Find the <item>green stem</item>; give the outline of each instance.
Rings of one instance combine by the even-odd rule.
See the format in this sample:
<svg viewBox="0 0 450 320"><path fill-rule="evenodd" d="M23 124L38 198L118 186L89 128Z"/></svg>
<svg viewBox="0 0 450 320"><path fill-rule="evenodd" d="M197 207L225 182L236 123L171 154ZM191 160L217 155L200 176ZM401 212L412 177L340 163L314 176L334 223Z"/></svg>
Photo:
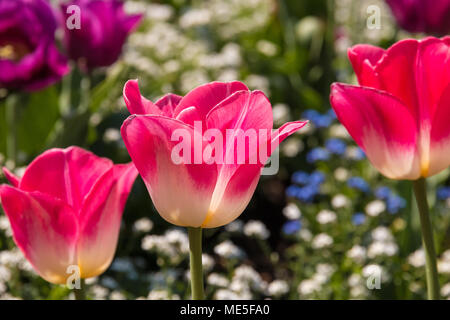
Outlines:
<svg viewBox="0 0 450 320"><path fill-rule="evenodd" d="M426 183L425 178L420 178L420 179L413 181L413 187L420 215L420 219L422 232L422 240L426 258L426 274L428 298L430 300L438 300L440 293L436 259L436 255L434 243L433 233L426 193Z"/></svg>
<svg viewBox="0 0 450 320"><path fill-rule="evenodd" d="M84 279L80 279L80 287L79 289L75 288L74 289L75 296L75 300L86 300L86 288L85 281Z"/></svg>
<svg viewBox="0 0 450 320"><path fill-rule="evenodd" d="M67 116L70 112L71 111L72 85L72 73L68 73L62 80L61 91L59 99L60 109L60 111L63 116Z"/></svg>
<svg viewBox="0 0 450 320"><path fill-rule="evenodd" d="M204 298L203 278L202 263L202 227L196 228L189 227L188 230L189 237L190 255L190 263L191 285L192 299L197 300L203 300Z"/></svg>
<svg viewBox="0 0 450 320"><path fill-rule="evenodd" d="M7 98L5 112L6 110L7 134L7 158L14 163L14 167L16 165L17 159L17 110L19 106L19 98L16 94L12 94Z"/></svg>
<svg viewBox="0 0 450 320"><path fill-rule="evenodd" d="M83 112L87 110L88 110L90 102L90 98L91 80L90 75L84 75L80 83L80 90L81 94L80 101L80 111Z"/></svg>

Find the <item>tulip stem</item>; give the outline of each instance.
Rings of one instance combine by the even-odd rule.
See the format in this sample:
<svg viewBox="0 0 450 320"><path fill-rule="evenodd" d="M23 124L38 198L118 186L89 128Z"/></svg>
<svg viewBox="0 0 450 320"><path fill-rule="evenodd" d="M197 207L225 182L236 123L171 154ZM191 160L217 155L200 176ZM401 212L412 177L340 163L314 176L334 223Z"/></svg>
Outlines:
<svg viewBox="0 0 450 320"><path fill-rule="evenodd" d="M17 157L17 114L18 109L19 105L19 97L15 94L11 94L8 98L6 102L6 108L5 113L6 111L7 132L6 137L7 135L7 155L8 159L14 163L14 167L16 165Z"/></svg>
<svg viewBox="0 0 450 320"><path fill-rule="evenodd" d="M85 280L81 278L80 281L80 288L78 289L75 288L74 290L75 296L75 300L86 300L86 293L85 286L86 288L85 281Z"/></svg>
<svg viewBox="0 0 450 320"><path fill-rule="evenodd" d="M420 179L413 181L413 188L420 215L420 220L422 232L422 240L426 258L426 268L427 290L429 300L438 300L440 293L436 259L436 254L434 244L433 232L432 227L426 193L426 182L425 178L420 178Z"/></svg>
<svg viewBox="0 0 450 320"><path fill-rule="evenodd" d="M203 300L204 298L203 278L202 263L202 227L197 228L189 227L188 229L190 252L190 266L191 284L192 300Z"/></svg>

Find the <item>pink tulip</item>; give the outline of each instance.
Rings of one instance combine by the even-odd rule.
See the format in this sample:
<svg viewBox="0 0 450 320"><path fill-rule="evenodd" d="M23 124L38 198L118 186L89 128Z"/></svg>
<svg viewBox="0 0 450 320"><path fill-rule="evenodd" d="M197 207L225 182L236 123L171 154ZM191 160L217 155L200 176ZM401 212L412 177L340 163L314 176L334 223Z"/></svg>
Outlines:
<svg viewBox="0 0 450 320"><path fill-rule="evenodd" d="M109 159L100 158L89 152L77 147L71 147L66 149L52 149L45 152L34 160L27 168L22 178L16 177L5 168L4 172L11 185L0 185L0 199L11 225L15 242L40 276L52 283L63 284L72 273L68 272L68 266L78 266L81 278L95 277L105 271L113 259L118 237L121 218L127 198L137 174L134 164L114 165Z"/></svg>
<svg viewBox="0 0 450 320"><path fill-rule="evenodd" d="M251 198L258 182L264 162L280 141L304 126L305 122L299 121L285 124L279 129L272 132L273 122L271 105L266 96L260 91L250 91L242 82L213 82L197 87L183 97L169 94L154 103L141 96L137 81L129 80L124 87L124 97L128 109L132 115L124 123L121 130L126 147L145 183L155 206L161 216L169 222L180 226L212 228L224 225L236 219L244 210ZM259 152L266 143L270 144L264 156L258 162L220 161L226 159L235 160L240 157L239 148L232 150L228 147L237 143L239 130L245 132L252 130L268 133L266 137L259 137L256 143ZM223 146L222 152L214 162L204 158L199 161L198 156L207 153L213 149L218 153L218 149L212 148L212 141L206 138L207 133L216 132L225 138L227 129L234 133L229 140L233 142ZM177 132L188 133L187 143L192 147L182 155L191 159L193 163L185 162L179 163L173 159L173 150L177 148L178 140L174 142L173 135ZM249 142L245 147L247 161L253 157Z"/></svg>
<svg viewBox="0 0 450 320"><path fill-rule="evenodd" d="M366 153L373 166L388 178L413 180L434 175L447 168L450 162L450 37L439 39L430 37L420 41L410 39L401 41L386 50L369 45L357 45L349 49L348 54L359 82L360 86L356 86L338 83L332 84L330 100L338 118L356 142Z"/></svg>

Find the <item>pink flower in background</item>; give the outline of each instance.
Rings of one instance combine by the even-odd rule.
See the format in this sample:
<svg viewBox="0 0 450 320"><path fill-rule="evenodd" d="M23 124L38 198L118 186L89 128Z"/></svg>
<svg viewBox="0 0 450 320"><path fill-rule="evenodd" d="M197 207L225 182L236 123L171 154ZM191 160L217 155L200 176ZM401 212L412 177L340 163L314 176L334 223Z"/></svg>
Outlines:
<svg viewBox="0 0 450 320"><path fill-rule="evenodd" d="M430 34L443 35L447 34L450 30L450 0L385 0L390 7L400 27L409 32L422 32Z"/></svg>
<svg viewBox="0 0 450 320"><path fill-rule="evenodd" d="M359 146L366 152L368 158L377 169L388 178L412 180L433 175L447 168L450 164L450 37L440 39L431 37L420 41L410 39L401 41L386 50L369 45L357 45L349 49L348 55L358 79L360 86L356 86L338 83L333 84L331 88L331 104L339 119Z"/></svg>
<svg viewBox="0 0 450 320"><path fill-rule="evenodd" d="M60 284L65 283L67 277L73 273L67 273L67 268L72 265L79 266L81 278L95 277L105 271L112 261L116 248L121 218L127 198L137 174L134 164L114 165L109 159L100 158L89 152L77 147L72 147L65 149L52 149L45 152L34 160L27 168L22 178L15 177L5 167L3 170L11 185L0 185L0 200L11 225L15 242L38 273L47 281Z"/></svg>
<svg viewBox="0 0 450 320"><path fill-rule="evenodd" d="M75 29L65 28L65 36L64 40L66 49L69 56L73 60L78 61L81 67L89 71L97 67L104 67L112 65L119 57L127 37L138 25L143 15L127 15L124 10L122 1L118 0L72 0L61 5L65 19L69 19L72 13L67 13L67 8L72 5L77 5L80 9L80 29Z"/></svg>
<svg viewBox="0 0 450 320"><path fill-rule="evenodd" d="M300 121L285 124L279 129L272 132L273 124L271 104L261 91L250 91L242 82L212 82L196 88L183 97L169 94L154 103L141 96L137 81L129 80L124 87L124 97L128 109L132 115L124 123L121 130L126 147L135 165L145 182L155 206L162 217L171 223L181 226L212 228L224 225L236 219L244 210L252 197L260 176L265 161L272 151L282 140L306 124ZM252 130L268 133L265 138L258 137L256 143L258 151L265 145L270 144L260 162L220 161L226 159L236 160L241 154L238 148L230 149L230 145L235 146L245 133ZM183 155L195 160L199 154L202 161L193 163L175 163L172 151L177 148L179 141L173 139L177 132L187 133L185 137L191 148ZM222 152L219 156L218 149L210 147L214 139L208 139L208 133L215 133L222 137L226 137L227 131L232 133L226 145L224 139ZM219 161L209 161L201 156L209 153L213 148ZM245 145L246 160L251 159L250 142Z"/></svg>
<svg viewBox="0 0 450 320"><path fill-rule="evenodd" d="M35 0L31 1L21 0L0 0L0 88L15 89L30 91L39 90L60 80L69 70L67 60L58 50L55 43L55 32L57 28L57 20L47 0Z"/></svg>

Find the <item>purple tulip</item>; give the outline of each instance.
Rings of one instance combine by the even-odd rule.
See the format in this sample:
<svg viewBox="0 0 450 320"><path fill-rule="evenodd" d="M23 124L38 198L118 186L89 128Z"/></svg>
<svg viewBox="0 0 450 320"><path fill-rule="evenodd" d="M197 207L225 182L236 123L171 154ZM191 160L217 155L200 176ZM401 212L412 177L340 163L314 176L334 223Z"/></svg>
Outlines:
<svg viewBox="0 0 450 320"><path fill-rule="evenodd" d="M65 28L65 41L66 49L70 58L78 62L81 68L86 71L90 71L97 67L105 67L114 63L118 58L121 53L124 44L129 33L137 27L142 15L127 15L124 11L122 1L116 0L73 0L60 6L67 20L74 14L70 10L66 10L72 5L77 5L80 9L80 22L79 29L75 28Z"/></svg>
<svg viewBox="0 0 450 320"><path fill-rule="evenodd" d="M69 71L67 61L56 48L54 35L57 27L57 20L52 9L46 0L0 0L0 87L13 90L18 89L29 91L37 90L47 86L57 81Z"/></svg>
<svg viewBox="0 0 450 320"><path fill-rule="evenodd" d="M385 0L390 7L400 27L409 32L422 32L430 34L442 35L447 34L450 30L450 0Z"/></svg>

